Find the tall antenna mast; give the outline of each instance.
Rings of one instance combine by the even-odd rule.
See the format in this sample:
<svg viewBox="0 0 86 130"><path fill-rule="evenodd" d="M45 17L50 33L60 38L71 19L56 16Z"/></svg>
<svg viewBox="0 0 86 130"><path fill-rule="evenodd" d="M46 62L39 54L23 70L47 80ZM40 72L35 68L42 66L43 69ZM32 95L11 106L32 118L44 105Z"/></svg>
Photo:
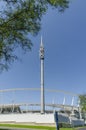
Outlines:
<svg viewBox="0 0 86 130"><path fill-rule="evenodd" d="M41 114L44 114L45 112L45 103L44 99L45 101L44 94L44 48L42 39L42 35L41 37L41 41L40 48L39 56L40 54L41 67Z"/></svg>

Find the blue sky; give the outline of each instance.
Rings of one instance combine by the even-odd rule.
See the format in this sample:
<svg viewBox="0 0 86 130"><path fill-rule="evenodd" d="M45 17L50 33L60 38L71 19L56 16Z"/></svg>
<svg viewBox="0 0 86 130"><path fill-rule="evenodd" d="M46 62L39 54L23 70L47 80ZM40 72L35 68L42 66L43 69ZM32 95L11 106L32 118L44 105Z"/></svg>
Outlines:
<svg viewBox="0 0 86 130"><path fill-rule="evenodd" d="M77 94L81 94L86 93L86 16L85 18L86 14L85 15L86 9L86 1L76 0L72 0L68 9L66 9L64 13L59 13L57 10L49 9L46 15L43 16L42 21L42 28L38 36L34 37L35 38L32 37L33 44L32 51L31 51L25 55L23 53L19 52L18 53L22 61L17 62L13 63L9 70L6 72L5 70L4 72L0 74L0 89L19 88L39 88L40 86L40 64L39 53L40 41L41 33L43 37L43 41L45 49L45 62L44 60L45 68L45 88L48 89L55 89L67 91ZM50 100L56 100L56 103L57 102L62 101L61 96L62 94L56 99L58 93L55 95L54 93L50 94L52 95L51 97L49 92L46 98L47 98L48 102ZM36 96L39 101L40 101L37 93L34 93L32 96ZM28 97L30 96L27 93ZM36 97L34 97L36 101ZM32 101L31 99L30 97L30 101ZM49 98L52 97L52 99ZM64 98L64 93L63 96Z"/></svg>

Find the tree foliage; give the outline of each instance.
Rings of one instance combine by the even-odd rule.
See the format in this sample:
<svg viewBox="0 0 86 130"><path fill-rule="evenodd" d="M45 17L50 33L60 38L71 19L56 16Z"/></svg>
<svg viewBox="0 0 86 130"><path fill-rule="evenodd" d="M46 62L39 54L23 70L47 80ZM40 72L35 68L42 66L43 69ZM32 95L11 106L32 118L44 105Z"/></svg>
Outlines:
<svg viewBox="0 0 86 130"><path fill-rule="evenodd" d="M79 104L81 108L82 112L86 112L86 94L81 94L83 95L79 95L79 99L80 103Z"/></svg>
<svg viewBox="0 0 86 130"><path fill-rule="evenodd" d="M31 38L30 40L30 35L34 35L33 36L37 35L41 28L41 19L43 15L47 12L49 6L53 7L51 8L56 8L61 12L63 12L67 7L68 9L69 1L67 0L0 0L0 69L7 68L8 68L9 64L10 63L16 59L17 57L14 53L16 48L19 47L21 47L25 52L31 49L32 45ZM3 5L3 9L2 7Z"/></svg>
<svg viewBox="0 0 86 130"><path fill-rule="evenodd" d="M81 109L82 117L86 122L86 94L83 94L79 95L79 103Z"/></svg>

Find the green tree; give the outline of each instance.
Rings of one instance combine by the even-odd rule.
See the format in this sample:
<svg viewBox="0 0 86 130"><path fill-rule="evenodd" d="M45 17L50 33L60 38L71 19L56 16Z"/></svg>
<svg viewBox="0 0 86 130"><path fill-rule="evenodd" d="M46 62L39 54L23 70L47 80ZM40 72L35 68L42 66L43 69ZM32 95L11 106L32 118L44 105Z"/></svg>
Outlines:
<svg viewBox="0 0 86 130"><path fill-rule="evenodd" d="M81 94L83 95L79 95L79 104L81 109L82 117L85 121L86 119L86 94Z"/></svg>
<svg viewBox="0 0 86 130"><path fill-rule="evenodd" d="M43 15L47 12L49 6L52 6L50 7L55 8L59 10L57 11L63 12L67 7L68 9L69 1L70 0L0 0L0 70L5 69L3 68L7 69L8 68L10 63L14 61L17 57L14 52L17 47L20 47L26 52L31 49L32 45L31 38L30 40L30 35L34 35L33 36L37 35L41 28L41 19ZM3 5L3 9L2 7Z"/></svg>
<svg viewBox="0 0 86 130"><path fill-rule="evenodd" d="M83 95L79 95L79 102L80 100L79 104L81 108L82 112L86 112L86 94L81 94Z"/></svg>

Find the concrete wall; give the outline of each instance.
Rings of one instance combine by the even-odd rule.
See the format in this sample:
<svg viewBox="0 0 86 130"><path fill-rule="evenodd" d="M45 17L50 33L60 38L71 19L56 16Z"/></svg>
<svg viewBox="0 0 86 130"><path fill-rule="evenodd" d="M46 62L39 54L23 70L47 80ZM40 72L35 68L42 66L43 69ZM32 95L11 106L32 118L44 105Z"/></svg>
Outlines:
<svg viewBox="0 0 86 130"><path fill-rule="evenodd" d="M8 122L7 123L11 122L18 123L34 123L49 124L55 124L54 116L53 112L52 114L43 114L31 113L27 113L25 114L0 114L0 122L6 122L4 123ZM72 118L70 119L67 115L61 114L58 115L59 121L60 122L68 123L69 125L69 123L73 125L73 126L77 126L84 125L84 121L83 120L75 119L77 118Z"/></svg>
<svg viewBox="0 0 86 130"><path fill-rule="evenodd" d="M54 120L54 115L52 114L33 114L27 113L25 114L1 114L0 117L0 122L17 122L15 123L23 122L28 123L26 122L33 123L55 123Z"/></svg>

